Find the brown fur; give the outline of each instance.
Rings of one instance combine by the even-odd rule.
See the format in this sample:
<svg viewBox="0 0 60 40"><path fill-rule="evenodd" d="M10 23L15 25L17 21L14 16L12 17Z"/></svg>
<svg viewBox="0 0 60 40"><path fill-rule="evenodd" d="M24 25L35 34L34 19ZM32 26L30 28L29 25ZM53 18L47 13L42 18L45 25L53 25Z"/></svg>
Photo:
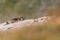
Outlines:
<svg viewBox="0 0 60 40"><path fill-rule="evenodd" d="M14 18L9 21L6 22L6 24L15 23L16 22L23 21L25 19L22 17L18 18Z"/></svg>

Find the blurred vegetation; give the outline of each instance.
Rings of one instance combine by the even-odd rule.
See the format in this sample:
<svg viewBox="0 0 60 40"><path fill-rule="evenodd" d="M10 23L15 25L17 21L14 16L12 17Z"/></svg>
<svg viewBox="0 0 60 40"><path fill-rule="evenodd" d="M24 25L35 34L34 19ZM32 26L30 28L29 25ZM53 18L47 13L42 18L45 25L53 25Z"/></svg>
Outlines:
<svg viewBox="0 0 60 40"><path fill-rule="evenodd" d="M33 18L42 16L48 14L50 16L55 15L56 16L60 16L60 0L0 0L0 22L3 22L15 17L25 16L27 18ZM19 30L16 29L12 30L5 32L7 31L3 32L0 32L0 40L60 40L60 24L52 24L46 23L48 24L38 25L40 26L35 26L25 27ZM60 21L60 20L59 19L59 21Z"/></svg>
<svg viewBox="0 0 60 40"><path fill-rule="evenodd" d="M41 3L40 4L39 0L0 0L1 1L0 4L0 17L2 17L0 20L3 21L1 20L6 21L8 19L16 17L24 16L28 18L31 17L34 13L35 15L35 11L39 8L37 7L40 7ZM29 16L30 17L28 17L28 16Z"/></svg>
<svg viewBox="0 0 60 40"><path fill-rule="evenodd" d="M1 22L4 22L11 19L11 18L14 18L14 17L20 17L20 16L23 16L27 18L37 18L37 17L40 17L49 14L49 15L54 15L55 14L55 15L57 14L57 15L60 15L60 11L59 10L60 10L60 5L59 5L60 4L60 0L0 0L0 24ZM54 9L55 7L56 9ZM55 10L54 12L53 10ZM51 11L52 10L52 11ZM52 12L53 11L53 12Z"/></svg>
<svg viewBox="0 0 60 40"><path fill-rule="evenodd" d="M8 30L8 31L2 32L0 33L0 40L60 40L60 24L56 24L56 25L55 24L50 24L49 22L48 24L43 24L43 25L31 25L32 26L24 27L20 29L18 28L18 29L12 29L12 30ZM19 30L18 29L19 29Z"/></svg>

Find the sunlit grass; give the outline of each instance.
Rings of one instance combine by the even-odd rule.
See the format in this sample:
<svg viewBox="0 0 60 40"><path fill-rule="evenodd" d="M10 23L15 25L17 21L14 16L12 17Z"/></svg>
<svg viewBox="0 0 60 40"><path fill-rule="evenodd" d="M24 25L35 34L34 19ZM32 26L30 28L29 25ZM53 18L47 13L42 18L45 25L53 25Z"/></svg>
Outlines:
<svg viewBox="0 0 60 40"><path fill-rule="evenodd" d="M33 25L26 27L24 27L20 29L19 28L10 30L6 32L1 32L0 38L1 36L0 40L60 40L60 25L58 24L55 25L50 23L47 24L48 23L41 25ZM18 31L18 29L19 29L19 30Z"/></svg>

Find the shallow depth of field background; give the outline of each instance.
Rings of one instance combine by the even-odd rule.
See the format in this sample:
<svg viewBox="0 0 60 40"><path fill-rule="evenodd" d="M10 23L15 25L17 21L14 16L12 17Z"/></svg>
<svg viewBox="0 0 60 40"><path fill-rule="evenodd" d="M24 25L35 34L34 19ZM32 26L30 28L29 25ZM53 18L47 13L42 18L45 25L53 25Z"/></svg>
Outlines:
<svg viewBox="0 0 60 40"><path fill-rule="evenodd" d="M3 22L4 22L11 19L12 18L23 16L26 18L36 18L46 15L52 16L53 15L59 15L60 13L60 0L0 0L0 23Z"/></svg>
<svg viewBox="0 0 60 40"><path fill-rule="evenodd" d="M36 26L32 25L28 27L24 27L19 30L15 29L7 31L3 31L5 32L1 31L0 34L0 40L60 40L60 0L0 0L0 23L10 20L12 18L23 16L27 19L34 18L42 17L43 16L48 16L46 15L51 16L55 16L58 18L55 18L55 20L51 20L50 24L49 22L45 24L41 25L34 25ZM56 20L56 19L57 19L58 20Z"/></svg>

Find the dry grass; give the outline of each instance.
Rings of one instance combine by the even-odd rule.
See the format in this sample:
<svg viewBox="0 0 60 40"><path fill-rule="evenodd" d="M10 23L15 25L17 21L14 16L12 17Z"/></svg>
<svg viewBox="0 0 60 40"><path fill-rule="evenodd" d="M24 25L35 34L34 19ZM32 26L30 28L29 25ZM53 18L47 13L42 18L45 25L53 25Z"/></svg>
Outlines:
<svg viewBox="0 0 60 40"><path fill-rule="evenodd" d="M5 32L1 32L0 35L0 40L60 40L60 25L58 24L55 25L54 23L49 23L51 22L41 25L33 25L26 27L24 27L18 30L18 27L17 29L13 29Z"/></svg>
<svg viewBox="0 0 60 40"><path fill-rule="evenodd" d="M60 8L58 7L52 8L54 7L48 7L45 11L44 13L46 13L50 16L55 16L60 17Z"/></svg>

